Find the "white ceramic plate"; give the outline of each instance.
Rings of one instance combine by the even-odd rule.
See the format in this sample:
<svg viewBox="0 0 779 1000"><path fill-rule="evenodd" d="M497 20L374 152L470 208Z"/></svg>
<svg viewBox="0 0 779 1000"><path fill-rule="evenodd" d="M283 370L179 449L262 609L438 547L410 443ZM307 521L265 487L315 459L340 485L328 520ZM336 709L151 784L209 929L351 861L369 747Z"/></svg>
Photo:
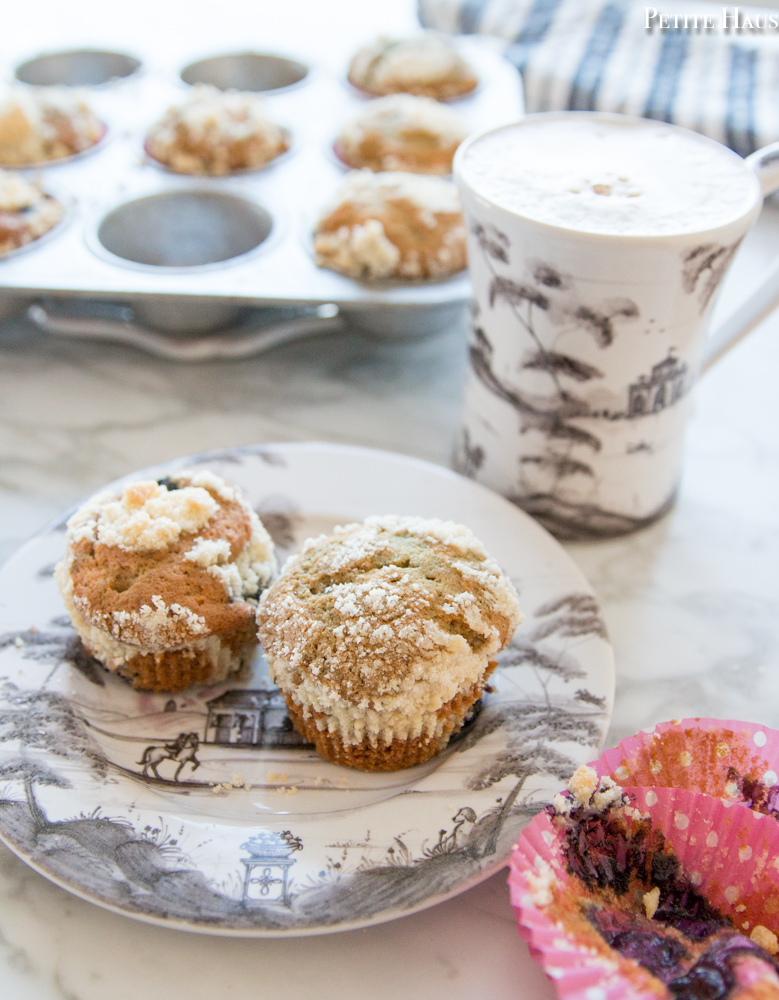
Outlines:
<svg viewBox="0 0 779 1000"><path fill-rule="evenodd" d="M135 692L88 657L69 624L51 576L65 542L62 522L33 539L0 569L0 836L18 855L52 881L95 903L140 919L196 931L253 937L316 934L370 925L423 909L474 885L502 867L519 832L578 764L598 756L611 713L614 681L612 652L592 592L581 573L557 543L529 517L498 495L443 468L399 455L359 448L319 444L284 444L235 449L168 463L143 473L159 477L181 467L207 467L242 487L274 536L282 559L306 537L372 514L390 513L451 518L470 526L515 581L526 617L493 679L479 715L441 756L415 769L389 774L364 773L331 765L299 743L258 654L251 677L169 696Z"/></svg>

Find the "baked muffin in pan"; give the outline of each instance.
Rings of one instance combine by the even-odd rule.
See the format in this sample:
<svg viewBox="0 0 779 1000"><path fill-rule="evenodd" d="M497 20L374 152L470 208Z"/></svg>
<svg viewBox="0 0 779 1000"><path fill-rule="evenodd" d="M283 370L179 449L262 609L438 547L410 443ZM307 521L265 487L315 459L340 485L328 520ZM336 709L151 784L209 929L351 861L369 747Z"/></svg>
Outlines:
<svg viewBox="0 0 779 1000"><path fill-rule="evenodd" d="M106 126L95 114L84 97L73 89L52 87L28 88L15 87L0 95L0 165L15 166L42 164L63 159L84 152L97 144L105 136Z"/></svg>
<svg viewBox="0 0 779 1000"><path fill-rule="evenodd" d="M415 36L399 39L382 36L358 50L350 62L347 79L356 87L377 97L395 93L405 93L445 100L461 97L471 93L478 84L477 74L446 37L434 32L424 32Z"/></svg>
<svg viewBox="0 0 779 1000"><path fill-rule="evenodd" d="M253 93L232 90L222 91L210 85L200 84L193 87L192 95L183 103L170 107L162 119L151 128L146 138L145 149L152 158L174 172L183 174L221 176L238 171L259 169L274 160L289 148L291 140L288 130L267 118L264 99Z"/></svg>
<svg viewBox="0 0 779 1000"><path fill-rule="evenodd" d="M48 232L62 220L65 212L64 206L56 198L43 192L37 184L31 183L14 172L0 170L0 256L10 253L36 240Z"/></svg>
<svg viewBox="0 0 779 1000"><path fill-rule="evenodd" d="M455 111L431 99L404 94L396 94L372 101L363 113L343 126L335 143L335 152L344 163L353 168L366 168L376 171L398 170L439 175L451 174L454 153L469 131Z"/></svg>
<svg viewBox="0 0 779 1000"><path fill-rule="evenodd" d="M350 173L331 204L326 209L315 226L313 243L317 264L351 277L370 280L396 278L411 279L446 277L463 269L466 264L466 239L460 200L453 183L441 178L397 171L376 173L364 170Z"/></svg>

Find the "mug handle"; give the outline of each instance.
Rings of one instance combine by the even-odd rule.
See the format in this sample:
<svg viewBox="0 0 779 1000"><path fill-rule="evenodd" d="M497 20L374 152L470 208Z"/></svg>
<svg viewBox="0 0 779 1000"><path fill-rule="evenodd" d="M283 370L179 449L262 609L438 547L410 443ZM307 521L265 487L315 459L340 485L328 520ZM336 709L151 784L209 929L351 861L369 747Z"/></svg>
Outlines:
<svg viewBox="0 0 779 1000"><path fill-rule="evenodd" d="M726 353L743 339L779 305L779 258L769 268L758 286L746 300L742 303L709 335L700 372L705 373ZM746 163L756 172L764 197L779 189L779 141L757 151L746 159Z"/></svg>

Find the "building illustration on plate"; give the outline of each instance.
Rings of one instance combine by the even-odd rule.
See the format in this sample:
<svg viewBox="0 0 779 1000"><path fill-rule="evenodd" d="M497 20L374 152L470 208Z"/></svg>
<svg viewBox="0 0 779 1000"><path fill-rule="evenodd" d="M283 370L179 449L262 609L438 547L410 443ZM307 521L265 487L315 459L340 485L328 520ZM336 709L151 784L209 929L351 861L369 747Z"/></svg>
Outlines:
<svg viewBox="0 0 779 1000"><path fill-rule="evenodd" d="M286 704L278 689L268 690L232 689L207 703L208 714L204 742L212 744L278 748L309 747L304 739L295 731L287 714Z"/></svg>
<svg viewBox="0 0 779 1000"><path fill-rule="evenodd" d="M632 417L655 413L674 404L684 395L687 370L687 363L680 363L671 350L663 361L653 366L649 377L641 375L638 381L629 386L628 416Z"/></svg>

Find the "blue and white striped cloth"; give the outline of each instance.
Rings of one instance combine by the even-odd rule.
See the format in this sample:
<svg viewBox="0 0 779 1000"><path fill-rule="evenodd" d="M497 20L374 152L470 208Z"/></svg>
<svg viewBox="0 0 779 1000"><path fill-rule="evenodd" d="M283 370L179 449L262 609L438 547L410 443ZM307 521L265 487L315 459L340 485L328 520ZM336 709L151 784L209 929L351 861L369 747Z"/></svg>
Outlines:
<svg viewBox="0 0 779 1000"><path fill-rule="evenodd" d="M693 12L713 15L714 31L678 28L646 30L644 5L623 0L418 0L419 17L423 26L451 33L496 35L509 43L505 53L523 74L527 111L564 110L604 110L643 116L679 124L723 142L744 156L779 138L779 31L770 27L770 17L779 15L777 10L761 11L761 24L767 25L764 31L722 32L722 7L699 3L689 6ZM666 14L661 1L655 0L654 7Z"/></svg>

